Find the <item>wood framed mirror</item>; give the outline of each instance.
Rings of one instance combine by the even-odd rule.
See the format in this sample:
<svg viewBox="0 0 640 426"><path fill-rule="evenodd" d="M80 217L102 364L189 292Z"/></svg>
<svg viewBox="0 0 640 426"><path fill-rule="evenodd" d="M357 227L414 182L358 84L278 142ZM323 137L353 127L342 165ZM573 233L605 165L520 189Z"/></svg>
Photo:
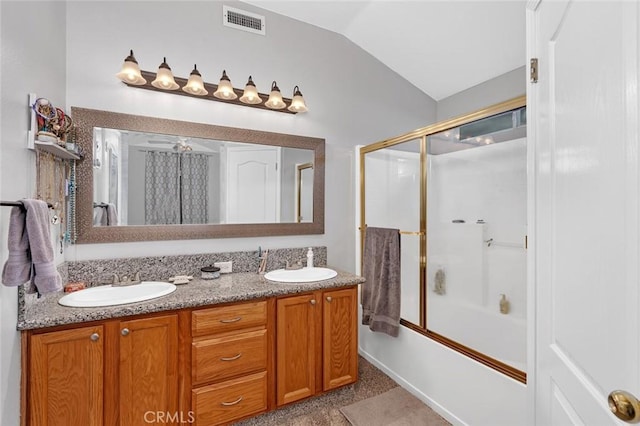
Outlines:
<svg viewBox="0 0 640 426"><path fill-rule="evenodd" d="M324 234L324 179L325 139L190 122L72 107L72 116L76 125L76 140L85 157L77 163L77 244L140 241L317 234ZM311 200L312 221L297 222L298 206L297 167L302 161L312 163L313 177ZM192 195L193 186L200 187L201 194ZM195 170L204 167L209 174L197 174ZM153 155L163 157L162 161L154 163ZM272 158L270 166L262 158ZM200 156L200 166L193 161ZM156 177L160 172L169 176ZM267 188L265 181L274 183ZM109 205L113 214L107 215Z"/></svg>

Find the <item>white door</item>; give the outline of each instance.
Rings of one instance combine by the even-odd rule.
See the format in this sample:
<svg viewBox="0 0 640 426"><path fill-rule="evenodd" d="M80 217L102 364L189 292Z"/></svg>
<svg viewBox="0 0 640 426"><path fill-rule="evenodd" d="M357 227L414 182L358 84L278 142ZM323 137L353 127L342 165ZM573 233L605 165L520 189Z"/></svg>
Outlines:
<svg viewBox="0 0 640 426"><path fill-rule="evenodd" d="M280 160L280 148L265 146L254 146L247 148L238 148L232 147L228 148L226 157L227 177L227 202L226 223L274 223L279 222L280 210L280 174L278 167Z"/></svg>
<svg viewBox="0 0 640 426"><path fill-rule="evenodd" d="M639 242L638 106L639 6L635 1L545 1L528 11L528 48L530 56L539 58L539 82L528 84L530 156L531 188L535 208L530 221L535 224L532 252L535 301L535 372L531 384L535 389L535 425L611 425L626 424L611 413L606 400L610 391L621 389L640 397Z"/></svg>

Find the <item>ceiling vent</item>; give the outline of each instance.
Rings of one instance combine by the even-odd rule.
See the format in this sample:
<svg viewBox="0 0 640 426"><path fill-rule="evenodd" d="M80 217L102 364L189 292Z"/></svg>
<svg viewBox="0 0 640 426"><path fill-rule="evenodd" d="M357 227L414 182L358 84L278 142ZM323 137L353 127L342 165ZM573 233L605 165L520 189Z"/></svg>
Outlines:
<svg viewBox="0 0 640 426"><path fill-rule="evenodd" d="M223 24L226 26L241 30L263 35L266 35L265 18L266 17L252 13L242 10L223 5Z"/></svg>

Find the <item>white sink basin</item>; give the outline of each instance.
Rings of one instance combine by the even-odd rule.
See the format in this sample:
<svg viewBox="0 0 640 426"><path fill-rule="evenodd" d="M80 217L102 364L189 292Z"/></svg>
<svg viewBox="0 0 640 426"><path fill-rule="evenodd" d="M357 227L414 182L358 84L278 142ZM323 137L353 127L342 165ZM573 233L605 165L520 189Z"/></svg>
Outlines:
<svg viewBox="0 0 640 426"><path fill-rule="evenodd" d="M337 276L337 272L329 268L317 267L305 268L294 270L290 270L280 269L271 271L265 274L265 279L272 281L284 283L302 283L320 281L330 279Z"/></svg>
<svg viewBox="0 0 640 426"><path fill-rule="evenodd" d="M149 300L169 294L176 290L176 285L166 282L144 281L139 284L124 286L103 285L73 292L60 298L58 302L60 305L72 307L97 307L118 305Z"/></svg>

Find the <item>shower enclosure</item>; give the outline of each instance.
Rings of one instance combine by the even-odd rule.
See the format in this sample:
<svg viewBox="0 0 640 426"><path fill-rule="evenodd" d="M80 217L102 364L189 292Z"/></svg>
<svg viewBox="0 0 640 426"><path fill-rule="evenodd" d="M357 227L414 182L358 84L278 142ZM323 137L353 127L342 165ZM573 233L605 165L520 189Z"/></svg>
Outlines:
<svg viewBox="0 0 640 426"><path fill-rule="evenodd" d="M526 124L525 98L521 97L460 118L426 127L401 136L360 148L361 185L360 202L360 231L369 226L397 228L401 234L401 324L440 342L521 382L526 382Z"/></svg>

